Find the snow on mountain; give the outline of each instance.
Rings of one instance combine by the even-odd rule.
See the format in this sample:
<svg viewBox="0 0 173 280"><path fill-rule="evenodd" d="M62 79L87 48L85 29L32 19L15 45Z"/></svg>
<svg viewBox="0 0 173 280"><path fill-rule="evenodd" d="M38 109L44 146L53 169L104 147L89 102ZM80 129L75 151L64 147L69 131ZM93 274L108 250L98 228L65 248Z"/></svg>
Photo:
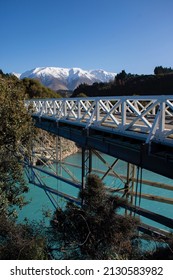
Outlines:
<svg viewBox="0 0 173 280"><path fill-rule="evenodd" d="M91 85L95 82L109 82L109 81L114 79L116 74L116 73L107 72L103 70L89 70L91 71L84 70L80 68L69 68L49 67L39 67L25 72L20 75L20 79L22 79L26 77L31 78L37 79L38 80L44 85L54 90L74 90L79 84L84 83Z"/></svg>
<svg viewBox="0 0 173 280"><path fill-rule="evenodd" d="M99 79L101 82L107 82L111 80L114 80L116 73L107 72L103 70L93 70L89 72L91 73L91 74L95 76L95 78Z"/></svg>
<svg viewBox="0 0 173 280"><path fill-rule="evenodd" d="M15 76L19 79L20 79L21 74L20 73L12 72L11 74Z"/></svg>

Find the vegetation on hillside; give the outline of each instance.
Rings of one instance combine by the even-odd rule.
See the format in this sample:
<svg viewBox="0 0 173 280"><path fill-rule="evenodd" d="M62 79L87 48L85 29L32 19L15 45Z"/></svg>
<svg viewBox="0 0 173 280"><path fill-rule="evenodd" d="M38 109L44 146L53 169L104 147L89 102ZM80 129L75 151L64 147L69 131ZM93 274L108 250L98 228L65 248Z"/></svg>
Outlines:
<svg viewBox="0 0 173 280"><path fill-rule="evenodd" d="M34 79L25 78L21 81L25 89L25 92L29 99L36 98L57 98L61 97L60 94L57 93L49 88L46 87L42 85L41 84L38 80Z"/></svg>
<svg viewBox="0 0 173 280"><path fill-rule="evenodd" d="M155 66L154 73L156 75L172 74L173 73L173 69L171 67L167 68L168 67L157 66L156 68Z"/></svg>
<svg viewBox="0 0 173 280"><path fill-rule="evenodd" d="M27 191L27 185L24 181L23 174L22 157L29 155L34 128L32 120L24 106L24 100L28 98L32 98L57 97L58 94L44 87L37 81L29 79L25 79L21 81L13 75L4 74L1 70L0 72L0 119L1 123L0 130L0 196L1 194L0 207L1 213L10 215L14 215L16 206L21 207L25 204L23 198L22 194ZM23 148L25 152L22 151Z"/></svg>
<svg viewBox="0 0 173 280"><path fill-rule="evenodd" d="M0 232L0 260L44 260L49 259L49 254L47 245L45 237L42 231L42 227L40 224L28 223L19 224L5 216L0 213L0 225L1 223Z"/></svg>
<svg viewBox="0 0 173 280"><path fill-rule="evenodd" d="M47 258L47 254L45 252L45 242L43 237L35 232L32 226L28 224L18 225L16 221L18 209L21 209L27 202L24 195L28 190L28 183L24 180L23 161L24 157L29 156L31 148L31 143L34 131L34 128L31 117L27 112L24 106L24 99L26 96L26 92L23 84L15 76L4 75L1 71L0 76L0 154L0 231L0 259L42 259Z"/></svg>
<svg viewBox="0 0 173 280"><path fill-rule="evenodd" d="M116 213L122 201L120 198L111 196L107 194L104 185L97 175L89 175L87 179L86 187L83 193L79 194L83 196L84 204L83 208L76 206L69 202L65 210L59 209L58 208L52 221L54 238L59 240L64 252L64 258L74 259L72 258L93 259L128 259L135 258L137 254L136 246L134 246L134 242L137 231L138 220L129 216L121 216Z"/></svg>
<svg viewBox="0 0 173 280"><path fill-rule="evenodd" d="M144 260L151 259L173 259L173 238L171 234L165 242L163 237L159 238L152 236L139 235L138 228L141 225L139 219L129 215L118 214L118 209L123 205L129 202L117 196L112 196L107 193L103 183L99 177L93 174L88 176L86 186L83 192L80 193L80 197L82 197L84 204L82 208L77 206L69 202L64 210L59 208L57 209L51 222L52 228L49 233L52 240L56 241L49 248L53 258L57 258L57 251L63 259L82 259L109 260L140 259ZM145 244L148 250L143 247L143 242L146 237Z"/></svg>
<svg viewBox="0 0 173 280"><path fill-rule="evenodd" d="M79 85L73 92L73 96L79 96L81 93L87 96L112 96L135 95L168 95L173 94L173 69L160 66L154 68L155 75L139 75L135 74L127 73L123 70L117 74L114 81L107 83L95 83L91 86L84 84Z"/></svg>
<svg viewBox="0 0 173 280"><path fill-rule="evenodd" d="M25 95L23 89L18 81L13 77L5 77L0 79L0 120L1 124L0 129L0 193L1 197L0 204L0 212L6 214L10 215L14 215L15 211L14 206L22 207L24 204L24 202L22 194L28 190L27 185L24 181L23 176L22 157L21 148L25 146L25 151L29 154L32 135L34 129L33 128L31 117L28 114L24 106L24 99Z"/></svg>
<svg viewBox="0 0 173 280"><path fill-rule="evenodd" d="M62 97L58 93L42 85L38 80L34 79L24 78L23 80L19 80L16 76L8 74L4 74L1 69L0 72L0 87L7 88L11 88L12 91L13 89L17 91L19 95L21 94L24 99L41 98L57 98Z"/></svg>

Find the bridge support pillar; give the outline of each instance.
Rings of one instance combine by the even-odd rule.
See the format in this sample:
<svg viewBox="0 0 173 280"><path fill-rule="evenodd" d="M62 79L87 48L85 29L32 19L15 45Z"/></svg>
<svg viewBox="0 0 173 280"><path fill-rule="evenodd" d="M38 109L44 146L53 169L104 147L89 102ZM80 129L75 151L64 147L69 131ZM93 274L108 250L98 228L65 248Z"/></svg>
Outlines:
<svg viewBox="0 0 173 280"><path fill-rule="evenodd" d="M29 178L29 182L33 184L35 183L35 179L36 179L35 177L35 173L33 169L33 166L37 165L36 164L35 154L33 142L32 144L31 151L31 155L29 159L29 163L28 161L30 167L29 170L30 172L28 174Z"/></svg>
<svg viewBox="0 0 173 280"><path fill-rule="evenodd" d="M82 148L82 193L85 188L86 182L86 180L87 176L91 173L92 169L92 153L91 149L88 149ZM83 197L82 199L82 205L84 204Z"/></svg>
<svg viewBox="0 0 173 280"><path fill-rule="evenodd" d="M127 163L127 174L125 186L124 195L128 201L132 204L134 203L134 194L133 196L134 190L134 179L136 175L136 166L130 163ZM127 210L125 210L126 215L127 214ZM132 212L129 213L132 215Z"/></svg>
<svg viewBox="0 0 173 280"><path fill-rule="evenodd" d="M62 168L61 164L62 160L62 148L61 137L57 136L56 137L56 174L62 176Z"/></svg>

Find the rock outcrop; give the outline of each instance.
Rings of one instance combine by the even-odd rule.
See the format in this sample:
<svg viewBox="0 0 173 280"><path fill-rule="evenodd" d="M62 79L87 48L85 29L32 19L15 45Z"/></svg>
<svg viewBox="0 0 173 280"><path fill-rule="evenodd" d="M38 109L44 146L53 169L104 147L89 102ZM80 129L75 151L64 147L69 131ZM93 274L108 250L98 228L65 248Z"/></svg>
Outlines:
<svg viewBox="0 0 173 280"><path fill-rule="evenodd" d="M35 165L41 165L45 163L49 164L61 159L62 160L71 155L76 153L80 150L79 149L74 142L67 139L61 137L57 137L45 131L38 129L38 132L36 137L35 138L34 144L33 161Z"/></svg>

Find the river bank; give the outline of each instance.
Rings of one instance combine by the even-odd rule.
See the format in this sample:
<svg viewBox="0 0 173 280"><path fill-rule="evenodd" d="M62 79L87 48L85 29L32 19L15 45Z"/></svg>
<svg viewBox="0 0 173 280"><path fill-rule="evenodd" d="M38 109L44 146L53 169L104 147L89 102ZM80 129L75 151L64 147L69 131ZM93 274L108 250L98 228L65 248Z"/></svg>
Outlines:
<svg viewBox="0 0 173 280"><path fill-rule="evenodd" d="M63 160L68 157L80 151L80 149L74 142L69 140L62 137L57 137L45 131L38 129L38 133L34 143L34 147L33 160L34 165L41 165L46 162L48 164L52 163L52 161L61 160Z"/></svg>

